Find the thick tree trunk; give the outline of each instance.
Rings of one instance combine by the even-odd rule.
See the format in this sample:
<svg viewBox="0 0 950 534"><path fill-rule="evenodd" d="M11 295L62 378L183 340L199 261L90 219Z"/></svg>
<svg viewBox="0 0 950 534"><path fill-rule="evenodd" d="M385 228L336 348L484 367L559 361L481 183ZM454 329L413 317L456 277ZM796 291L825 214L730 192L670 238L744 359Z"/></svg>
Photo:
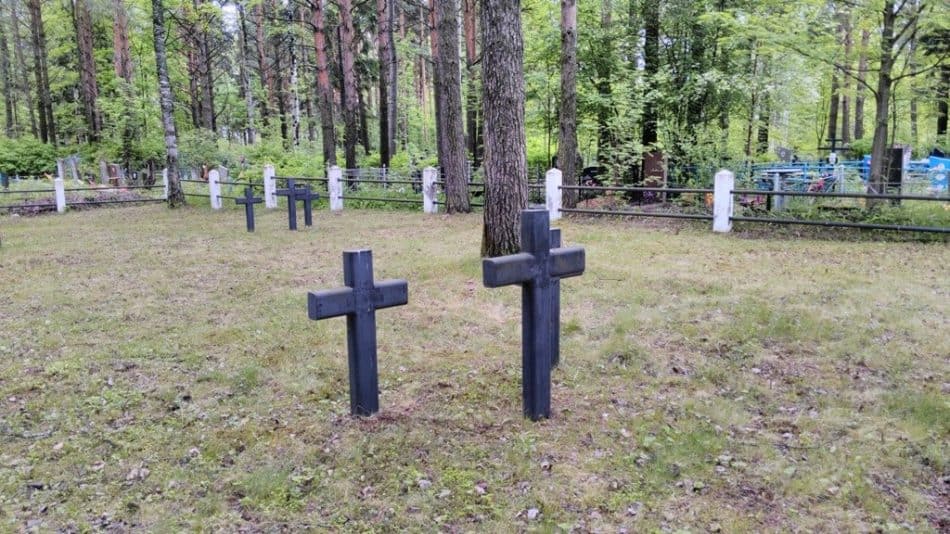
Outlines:
<svg viewBox="0 0 950 534"><path fill-rule="evenodd" d="M469 182L461 96L461 78L459 44L459 0L439 0L436 4L436 12L435 17L438 22L438 56L434 58L437 64L440 77L436 79L437 92L441 100L437 104L442 122L440 130L444 139L439 145L440 151L439 156L442 178L445 182L447 206L448 213L466 213L470 211L468 180Z"/></svg>
<svg viewBox="0 0 950 534"><path fill-rule="evenodd" d="M213 131L217 131L214 100L213 60L210 50L208 26L213 21L198 20L193 37L196 41L197 63L199 79L200 99L200 122L202 127ZM207 0L194 0L193 5L198 16L204 11L198 11Z"/></svg>
<svg viewBox="0 0 950 534"><path fill-rule="evenodd" d="M598 139L597 147L598 161L601 165L609 164L611 160L610 154L613 147L613 135L609 124L613 113L612 104L612 73L608 62L599 60L596 64L596 80L594 84L598 95L597 111L596 115L597 119ZM612 0L601 0L601 27L606 30L612 26ZM612 42L605 45L604 50L610 50L613 46Z"/></svg>
<svg viewBox="0 0 950 534"><path fill-rule="evenodd" d="M336 166L336 142L333 118L333 90L330 79L326 46L325 21L325 11L322 0L317 0L313 3L311 21L314 31L314 41L316 60L316 89L320 116L322 145L324 162L325 166Z"/></svg>
<svg viewBox="0 0 950 534"><path fill-rule="evenodd" d="M300 127L301 109L298 84L299 80L296 36L296 32L291 32L289 46L288 46L290 58L290 75L291 119L293 146L299 146L300 142ZM292 27L297 19L294 12L294 4L290 4L288 11L288 19L287 24Z"/></svg>
<svg viewBox="0 0 950 534"><path fill-rule="evenodd" d="M377 0L378 32L378 51L380 64L379 81L379 141L381 166L390 168L392 156L395 152L395 145L397 114L397 98L398 80L395 45L393 37L393 26L395 19L395 13L394 0Z"/></svg>
<svg viewBox="0 0 950 534"><path fill-rule="evenodd" d="M841 138L838 135L838 120L840 108L840 85L837 68L832 75L830 101L827 139L833 143Z"/></svg>
<svg viewBox="0 0 950 534"><path fill-rule="evenodd" d="M102 126L100 113L98 109L98 88L96 74L91 15L89 9L88 0L75 0L74 11L74 24L77 42L79 74L80 80L79 89L87 131L87 140L91 143L100 140Z"/></svg>
<svg viewBox="0 0 950 534"><path fill-rule="evenodd" d="M164 8L162 0L152 0L152 12L155 55L159 89L159 95L166 150L166 167L168 174L169 189L168 194L168 205L173 208L185 204L185 198L180 184L178 160L177 135L174 119L174 105L173 94L169 78L165 45L166 31L164 19Z"/></svg>
<svg viewBox="0 0 950 534"><path fill-rule="evenodd" d="M520 212L525 208L527 200L527 174L524 112L525 100L523 62L523 42L520 12L521 0L482 0L480 19L483 47L483 101L485 137L485 200L482 256L491 257L514 253L519 250L519 230Z"/></svg>
<svg viewBox="0 0 950 534"><path fill-rule="evenodd" d="M14 94L12 88L12 80L9 48L4 25L1 21L0 24L0 80L4 97L5 123L4 130L7 137L11 138L15 137L14 122ZM3 13L0 9L0 21L3 19Z"/></svg>
<svg viewBox="0 0 950 534"><path fill-rule="evenodd" d="M435 132L437 153L440 157L438 166L442 167L441 155L445 153L446 149L443 145L445 141L442 131L443 120L441 116L442 112L441 105L442 104L440 92L441 87L439 82L442 77L440 70L441 65L437 58L440 57L439 52L439 20L437 19L436 4L443 0L429 0L429 8L428 12L430 45L432 64L433 94L435 113ZM423 90L427 90L426 86Z"/></svg>
<svg viewBox="0 0 950 534"><path fill-rule="evenodd" d="M48 76L46 42L44 26L42 16L41 0L28 0L28 6L31 20L30 24L33 44L34 60L34 69L37 87L40 137L43 143L56 144L56 132Z"/></svg>
<svg viewBox="0 0 950 534"><path fill-rule="evenodd" d="M340 62L343 78L344 146L346 169L357 169L356 148L359 139L359 127L358 123L359 103L359 92L356 75L355 64L355 43L356 35L352 13L352 0L340 0L340 23L339 32L340 54Z"/></svg>
<svg viewBox="0 0 950 534"><path fill-rule="evenodd" d="M254 5L253 11L256 26L255 39L260 84L264 92L264 97L261 101L261 116L265 127L268 123L268 119L271 114L271 108L274 98L274 84L271 66L268 59L267 48L267 38L265 28L265 22L267 15L265 11L267 4L265 1Z"/></svg>
<svg viewBox="0 0 950 534"><path fill-rule="evenodd" d="M644 47L644 73L648 91L656 85L655 77L659 71L660 53L660 0L645 0L643 5ZM658 112L656 99L648 97L644 105L642 121L642 135L641 140L644 150L650 151L658 140ZM641 175L645 176L645 172Z"/></svg>
<svg viewBox="0 0 950 534"><path fill-rule="evenodd" d="M357 73L358 100L359 120L359 135L360 143L364 150L364 154L368 154L372 152L372 147L370 143L369 134L367 112L367 106L365 102L363 90L363 85L361 81L359 73Z"/></svg>
<svg viewBox="0 0 950 534"><path fill-rule="evenodd" d="M240 39L240 73L239 71L242 96L244 100L246 112L245 137L246 144L254 144L256 135L255 122L254 118L256 105L250 79L249 57L251 53L247 31L247 23L244 5L239 3L238 8Z"/></svg>
<svg viewBox="0 0 950 534"><path fill-rule="evenodd" d="M864 122L865 95L867 90L864 84L866 80L868 68L868 49L870 42L870 33L867 29L862 32L860 55L858 66L858 79L855 86L856 90L854 117L854 139L863 139L865 133Z"/></svg>
<svg viewBox="0 0 950 534"><path fill-rule="evenodd" d="M17 0L12 0L11 5L11 24L13 35L14 50L13 52L17 65L17 70L15 78L15 84L19 92L24 98L30 124L30 132L34 138L40 138L37 122L36 113L36 108L31 89L29 85L29 75L30 69L27 64L24 52L26 48L20 29L19 9Z"/></svg>
<svg viewBox="0 0 950 534"><path fill-rule="evenodd" d="M771 98L770 93L766 90L761 98L761 107L759 115L757 139L758 147L758 153L763 154L768 153L769 149L770 128L771 114Z"/></svg>
<svg viewBox="0 0 950 534"><path fill-rule="evenodd" d="M848 89L849 87L848 78L844 77L845 82L842 87L843 93L841 96L841 140L843 145L850 143L851 137L850 110L851 99ZM844 67L846 72L850 72L852 67L852 50L853 46L851 16L849 12L843 12L841 16L842 20L843 45L844 47Z"/></svg>
<svg viewBox="0 0 950 534"><path fill-rule="evenodd" d="M483 141L479 105L479 67L477 63L477 0L463 0L464 37L466 56L466 118L468 150L472 161L472 166L475 170L481 165Z"/></svg>
<svg viewBox="0 0 950 534"><path fill-rule="evenodd" d="M113 28L113 63L116 76L119 81L122 104L122 128L121 151L123 166L126 172L131 172L131 162L134 155L134 146L137 140L136 131L133 114L134 98L132 83L133 70L131 57L128 28L129 24L127 12L123 0L113 0L113 13L115 22Z"/></svg>
<svg viewBox="0 0 950 534"><path fill-rule="evenodd" d="M896 15L894 11L894 0L885 0L882 12L883 24L881 36L881 50L877 89L875 96L876 106L871 162L870 176L868 187L870 193L884 194L886 188L886 172L890 164L886 154L888 130L888 118L892 84L892 72L894 61L894 30Z"/></svg>
<svg viewBox="0 0 950 534"><path fill-rule="evenodd" d="M577 155L577 107L576 88L577 66L577 11L576 0L561 0L561 63L559 121L557 162L562 174L562 182L568 186L576 186L578 182ZM576 190L566 189L563 195L563 202L566 207L573 208L577 205L578 194Z"/></svg>

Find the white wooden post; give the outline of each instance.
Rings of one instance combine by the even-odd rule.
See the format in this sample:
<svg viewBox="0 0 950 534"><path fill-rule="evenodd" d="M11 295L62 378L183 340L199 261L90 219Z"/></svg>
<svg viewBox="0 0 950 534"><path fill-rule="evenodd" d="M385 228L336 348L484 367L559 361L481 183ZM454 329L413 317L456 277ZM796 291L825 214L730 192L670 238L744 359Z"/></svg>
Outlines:
<svg viewBox="0 0 950 534"><path fill-rule="evenodd" d="M732 193L735 185L735 175L731 171L725 170L721 170L715 175L713 209L713 232L726 233L731 232L732 224L731 219L734 213L734 197Z"/></svg>
<svg viewBox="0 0 950 534"><path fill-rule="evenodd" d="M277 208L276 183L275 178L275 170L273 165L265 165L263 170L264 190L264 199L266 208L271 209Z"/></svg>
<svg viewBox="0 0 950 534"><path fill-rule="evenodd" d="M65 180L65 161L62 159L56 159L57 171L57 178Z"/></svg>
<svg viewBox="0 0 950 534"><path fill-rule="evenodd" d="M169 197L169 186L168 169L163 167L162 173L162 177L164 189L164 198L166 201Z"/></svg>
<svg viewBox="0 0 950 534"><path fill-rule="evenodd" d="M219 179L219 174L217 170L211 170L208 174L208 182L210 199L211 209L218 210L222 208L221 189Z"/></svg>
<svg viewBox="0 0 950 534"><path fill-rule="evenodd" d="M437 185L438 171L432 167L427 167L423 169L423 185L422 183L424 213L431 214L438 213L438 205L437 200L438 190Z"/></svg>
<svg viewBox="0 0 950 534"><path fill-rule="evenodd" d="M66 208L66 201L64 185L64 181L61 177L57 177L54 181L55 194L57 210L58 213L64 213Z"/></svg>
<svg viewBox="0 0 950 534"><path fill-rule="evenodd" d="M77 183L81 183L81 182L77 166L78 166L77 156L70 156L67 160L70 166L70 169L73 180Z"/></svg>
<svg viewBox="0 0 950 534"><path fill-rule="evenodd" d="M545 188L546 208L549 212L550 221L559 220L562 216L561 210L562 206L563 192L561 188L562 184L562 172L557 169L551 169L546 173L545 184Z"/></svg>
<svg viewBox="0 0 950 534"><path fill-rule="evenodd" d="M333 166L328 171L328 188L330 207L331 211L339 211L343 210L342 185L341 181L342 177L342 169L337 166Z"/></svg>
<svg viewBox="0 0 950 534"><path fill-rule="evenodd" d="M785 197L781 195L773 195L772 206L772 211L783 211L785 207ZM783 175L779 172L775 172L773 182L773 192L781 192L782 190Z"/></svg>

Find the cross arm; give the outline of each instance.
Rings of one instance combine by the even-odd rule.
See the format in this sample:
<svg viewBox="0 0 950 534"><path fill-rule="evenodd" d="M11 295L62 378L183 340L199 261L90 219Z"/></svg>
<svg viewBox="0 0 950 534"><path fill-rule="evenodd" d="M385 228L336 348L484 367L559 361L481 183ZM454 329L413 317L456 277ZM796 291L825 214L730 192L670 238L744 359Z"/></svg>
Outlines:
<svg viewBox="0 0 950 534"><path fill-rule="evenodd" d="M565 247L563 248L552 249L550 257L550 270L551 276L562 278L578 276L584 273L586 260L584 247Z"/></svg>
<svg viewBox="0 0 950 534"><path fill-rule="evenodd" d="M308 293L308 315L311 320L317 320L345 315L351 313L355 310L355 301L352 288L339 288L337 289L325 290Z"/></svg>
<svg viewBox="0 0 950 534"><path fill-rule="evenodd" d="M492 288L521 283L530 279L534 274L537 268L536 259L531 253L520 253L513 255L483 259L483 282L486 287Z"/></svg>
<svg viewBox="0 0 950 534"><path fill-rule="evenodd" d="M405 279L395 279L393 280L386 280L378 282L375 286L374 299L374 304L376 309L405 305L408 301L408 285Z"/></svg>

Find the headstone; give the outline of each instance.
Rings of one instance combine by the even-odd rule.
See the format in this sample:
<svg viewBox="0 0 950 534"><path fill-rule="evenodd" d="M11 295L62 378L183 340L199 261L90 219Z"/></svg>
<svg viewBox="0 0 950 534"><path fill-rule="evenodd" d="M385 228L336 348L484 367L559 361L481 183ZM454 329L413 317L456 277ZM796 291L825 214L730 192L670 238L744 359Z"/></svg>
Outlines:
<svg viewBox="0 0 950 534"><path fill-rule="evenodd" d="M792 161L793 155L794 154L792 150L786 147L779 147L776 149L776 153L780 161L788 163Z"/></svg>
<svg viewBox="0 0 950 534"><path fill-rule="evenodd" d="M563 179L562 171L558 169L551 169L547 171L545 178L545 206L549 213L550 222L560 219L562 215L561 212L563 197L562 183Z"/></svg>
<svg viewBox="0 0 950 534"><path fill-rule="evenodd" d="M342 169L336 165L328 169L328 190L330 206L331 211L341 211L343 207L342 180Z"/></svg>
<svg viewBox="0 0 950 534"><path fill-rule="evenodd" d="M308 293L308 315L311 320L318 320L345 315L347 319L347 336L351 414L362 416L371 415L379 410L378 389L376 324L375 312L379 309L404 305L408 302L408 286L406 280L388 280L374 283L373 276L372 254L370 250L344 251L343 255L345 288L312 292Z"/></svg>
<svg viewBox="0 0 950 534"><path fill-rule="evenodd" d="M244 191L244 198L235 199L236 204L244 205L246 216L246 226L248 232L254 232L255 228L255 222L254 205L257 204L263 203L263 199L259 197L254 197L253 190L251 187L246 187Z"/></svg>
<svg viewBox="0 0 950 534"><path fill-rule="evenodd" d="M713 219L713 231L719 233L726 233L731 232L732 226L732 217L734 213L734 197L732 192L735 187L735 175L731 171L725 170L721 170L715 175L714 182Z"/></svg>
<svg viewBox="0 0 950 534"><path fill-rule="evenodd" d="M486 287L494 288L509 285L522 285L522 355L523 377L522 387L524 414L532 420L550 417L550 379L553 356L553 293L557 287L554 283L557 279L582 275L585 268L585 253L582 247L572 247L551 249L551 240L548 211L543 209L529 209L521 212L521 253L503 257L483 259L483 280Z"/></svg>
<svg viewBox="0 0 950 534"><path fill-rule="evenodd" d="M665 185L667 177L667 173L665 155L660 151L653 151L644 154L644 161L643 165L644 173L644 182L654 183L658 187Z"/></svg>
<svg viewBox="0 0 950 534"><path fill-rule="evenodd" d="M424 213L430 214L438 212L438 205L437 201L438 189L437 182L438 174L438 170L433 167L426 167L423 171L423 203Z"/></svg>

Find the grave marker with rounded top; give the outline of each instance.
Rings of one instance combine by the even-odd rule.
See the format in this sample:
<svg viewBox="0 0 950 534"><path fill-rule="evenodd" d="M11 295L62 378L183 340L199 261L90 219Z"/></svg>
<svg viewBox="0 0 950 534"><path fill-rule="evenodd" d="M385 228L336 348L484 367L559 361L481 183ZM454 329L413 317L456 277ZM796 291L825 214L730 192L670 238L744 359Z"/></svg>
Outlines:
<svg viewBox="0 0 950 534"><path fill-rule="evenodd" d="M379 309L408 304L408 286L405 280L388 280L374 283L373 276L372 254L371 250L353 250L343 252L344 274L344 288L310 292L308 296L308 315L311 320L318 320L345 315L347 319L347 337L351 414L362 416L371 415L379 410L378 393L377 349L375 311Z"/></svg>
<svg viewBox="0 0 950 534"><path fill-rule="evenodd" d="M484 285L491 288L517 284L522 286L522 353L523 381L522 385L524 414L532 420L550 417L550 379L553 356L554 293L558 279L582 275L585 268L585 251L582 247L551 248L549 212L544 209L528 209L521 212L521 253L508 256L483 259L483 277Z"/></svg>
<svg viewBox="0 0 950 534"><path fill-rule="evenodd" d="M251 187L246 187L244 191L244 198L239 198L235 199L236 204L243 205L245 208L247 232L255 232L255 222L254 205L265 202L261 197L254 197L253 190Z"/></svg>

